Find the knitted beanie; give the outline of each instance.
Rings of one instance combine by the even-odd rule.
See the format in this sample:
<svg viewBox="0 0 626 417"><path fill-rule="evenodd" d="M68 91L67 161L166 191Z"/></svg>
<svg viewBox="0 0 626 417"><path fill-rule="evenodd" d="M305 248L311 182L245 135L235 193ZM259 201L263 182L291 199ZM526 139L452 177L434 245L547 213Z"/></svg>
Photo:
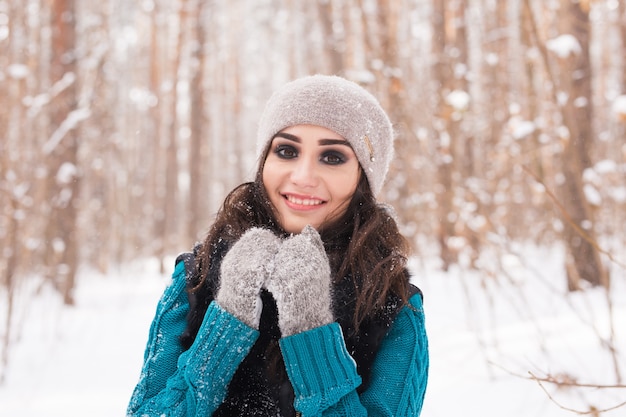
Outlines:
<svg viewBox="0 0 626 417"><path fill-rule="evenodd" d="M278 132L288 127L300 124L317 125L331 130L340 135L349 142L356 155L361 166L366 175L373 193L377 195L381 189L393 155L394 134L390 120L374 96L357 84L337 76L314 75L292 81L284 85L271 96L260 119L257 137L257 155L260 159L268 144Z"/></svg>

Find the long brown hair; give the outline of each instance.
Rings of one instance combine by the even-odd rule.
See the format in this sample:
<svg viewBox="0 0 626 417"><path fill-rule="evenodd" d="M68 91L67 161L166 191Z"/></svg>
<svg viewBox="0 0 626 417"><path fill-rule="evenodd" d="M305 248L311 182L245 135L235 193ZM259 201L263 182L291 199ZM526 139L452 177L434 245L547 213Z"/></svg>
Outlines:
<svg viewBox="0 0 626 417"><path fill-rule="evenodd" d="M351 279L354 290L352 294L355 309L351 320L355 333L364 320L382 310L389 295L393 294L406 304L408 296L408 277L406 268L409 246L388 209L377 203L365 175L361 174L356 190L345 212L338 218L320 227L319 231L328 255L334 282L344 279ZM205 283L212 265L212 256L222 244L230 247L247 230L253 227L262 227L270 229L280 236L287 235L278 222L262 182L263 161L256 175L255 181L242 184L233 190L226 198L197 256L199 281L194 291L209 287Z"/></svg>

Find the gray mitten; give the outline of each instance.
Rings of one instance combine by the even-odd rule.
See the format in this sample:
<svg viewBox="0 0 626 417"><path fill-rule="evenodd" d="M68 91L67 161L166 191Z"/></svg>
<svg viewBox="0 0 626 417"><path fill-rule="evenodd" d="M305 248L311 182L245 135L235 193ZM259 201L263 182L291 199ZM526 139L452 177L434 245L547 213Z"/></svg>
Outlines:
<svg viewBox="0 0 626 417"><path fill-rule="evenodd" d="M283 337L298 333L330 323L334 320L331 308L331 276L329 262L321 238L315 229L310 226L306 226L301 233L290 237L283 242L274 260L274 269L266 283L266 287L273 295L276 301L278 312L279 325Z"/></svg>
<svg viewBox="0 0 626 417"><path fill-rule="evenodd" d="M258 228L252 228L243 234L240 238L225 255L221 265L220 285L215 299L220 306L251 327L258 329L262 306L260 291L272 266L274 257L280 246L280 239L269 230Z"/></svg>

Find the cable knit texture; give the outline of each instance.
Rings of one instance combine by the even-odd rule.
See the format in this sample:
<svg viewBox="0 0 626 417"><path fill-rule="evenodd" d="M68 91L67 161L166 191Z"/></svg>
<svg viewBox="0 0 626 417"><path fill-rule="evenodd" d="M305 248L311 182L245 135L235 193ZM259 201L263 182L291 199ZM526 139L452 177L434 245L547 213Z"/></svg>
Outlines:
<svg viewBox="0 0 626 417"><path fill-rule="evenodd" d="M280 344L287 370L295 392L295 407L304 417L321 416L419 416L423 405L429 369L428 344L425 330L421 296L417 295L410 299L410 304L402 309L384 340L373 365L371 383L367 390L359 397L355 389L360 381L350 357L345 351L340 327L335 323L281 339Z"/></svg>
<svg viewBox="0 0 626 417"><path fill-rule="evenodd" d="M280 346L288 376L294 388L296 409L305 417L320 416L419 416L423 403L429 366L428 349L421 298L416 294L410 300L410 304L402 308L384 339L373 362L371 383L361 395L356 392L361 380L357 373L355 362L348 353L340 326L335 322L280 339ZM185 315L188 308L185 286L184 266L181 261L175 270L172 284L168 287L159 303L151 328L140 380L133 394L127 412L128 416L206 417L211 415L224 400L229 382L259 336L258 332L245 324L214 302L210 304L196 338L190 349L183 352L177 339L185 325Z"/></svg>
<svg viewBox="0 0 626 417"><path fill-rule="evenodd" d="M158 305L156 315L151 326L149 338L144 357L144 363L139 382L134 391L127 410L127 416L206 416L211 415L226 397L228 385L239 365L247 355L258 336L258 332L245 324L213 302L207 311L197 337L189 350L183 352L178 338L186 324L185 314L188 309L184 264L180 262L175 270L172 283L166 290Z"/></svg>
<svg viewBox="0 0 626 417"><path fill-rule="evenodd" d="M251 327L258 329L262 306L260 295L260 291L273 264L272 261L280 245L279 238L267 229L251 228L237 241L224 257L221 267L221 273L220 286L216 296L218 304Z"/></svg>
<svg viewBox="0 0 626 417"><path fill-rule="evenodd" d="M266 287L275 298L278 310L278 320L282 336L288 336L333 322L333 316L331 310L331 283L329 262L321 239L317 231L308 224L300 234L294 235L284 241L276 255L274 262L274 269L267 282Z"/></svg>
<svg viewBox="0 0 626 417"><path fill-rule="evenodd" d="M139 384L137 385L133 394L133 400L153 397L164 388L168 377L175 372L179 355L183 352L183 348L177 343L178 337L185 328L186 324L186 317L189 307L185 290L186 285L182 262L174 273L174 278L171 285L164 292L158 304L155 317L150 327L148 342L144 354L144 363ZM129 407L134 407L133 401Z"/></svg>

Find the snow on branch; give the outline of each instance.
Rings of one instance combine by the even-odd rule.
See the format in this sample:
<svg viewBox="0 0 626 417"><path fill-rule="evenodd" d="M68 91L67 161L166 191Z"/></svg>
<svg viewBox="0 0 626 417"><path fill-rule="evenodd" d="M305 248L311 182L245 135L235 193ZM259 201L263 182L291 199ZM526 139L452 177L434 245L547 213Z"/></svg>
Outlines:
<svg viewBox="0 0 626 417"><path fill-rule="evenodd" d="M553 52L560 58L564 59L573 56L578 55L582 52L582 48L577 38L570 34L564 34L552 39L551 39L546 42L547 49Z"/></svg>
<svg viewBox="0 0 626 417"><path fill-rule="evenodd" d="M36 116L43 107L48 104L57 96L73 84L76 80L76 75L72 72L66 72L60 80L54 83L49 90L50 91L34 96L28 96L23 99L23 103L27 106L30 107L28 111L28 116L32 118L32 117Z"/></svg>
<svg viewBox="0 0 626 417"><path fill-rule="evenodd" d="M53 133L43 147L43 151L45 155L49 155L58 145L70 130L74 129L78 124L80 122L86 119L90 116L91 112L88 108L80 108L70 112L66 118Z"/></svg>
<svg viewBox="0 0 626 417"><path fill-rule="evenodd" d="M616 115L619 120L626 121L626 94L618 96L614 99L612 106L612 112Z"/></svg>

